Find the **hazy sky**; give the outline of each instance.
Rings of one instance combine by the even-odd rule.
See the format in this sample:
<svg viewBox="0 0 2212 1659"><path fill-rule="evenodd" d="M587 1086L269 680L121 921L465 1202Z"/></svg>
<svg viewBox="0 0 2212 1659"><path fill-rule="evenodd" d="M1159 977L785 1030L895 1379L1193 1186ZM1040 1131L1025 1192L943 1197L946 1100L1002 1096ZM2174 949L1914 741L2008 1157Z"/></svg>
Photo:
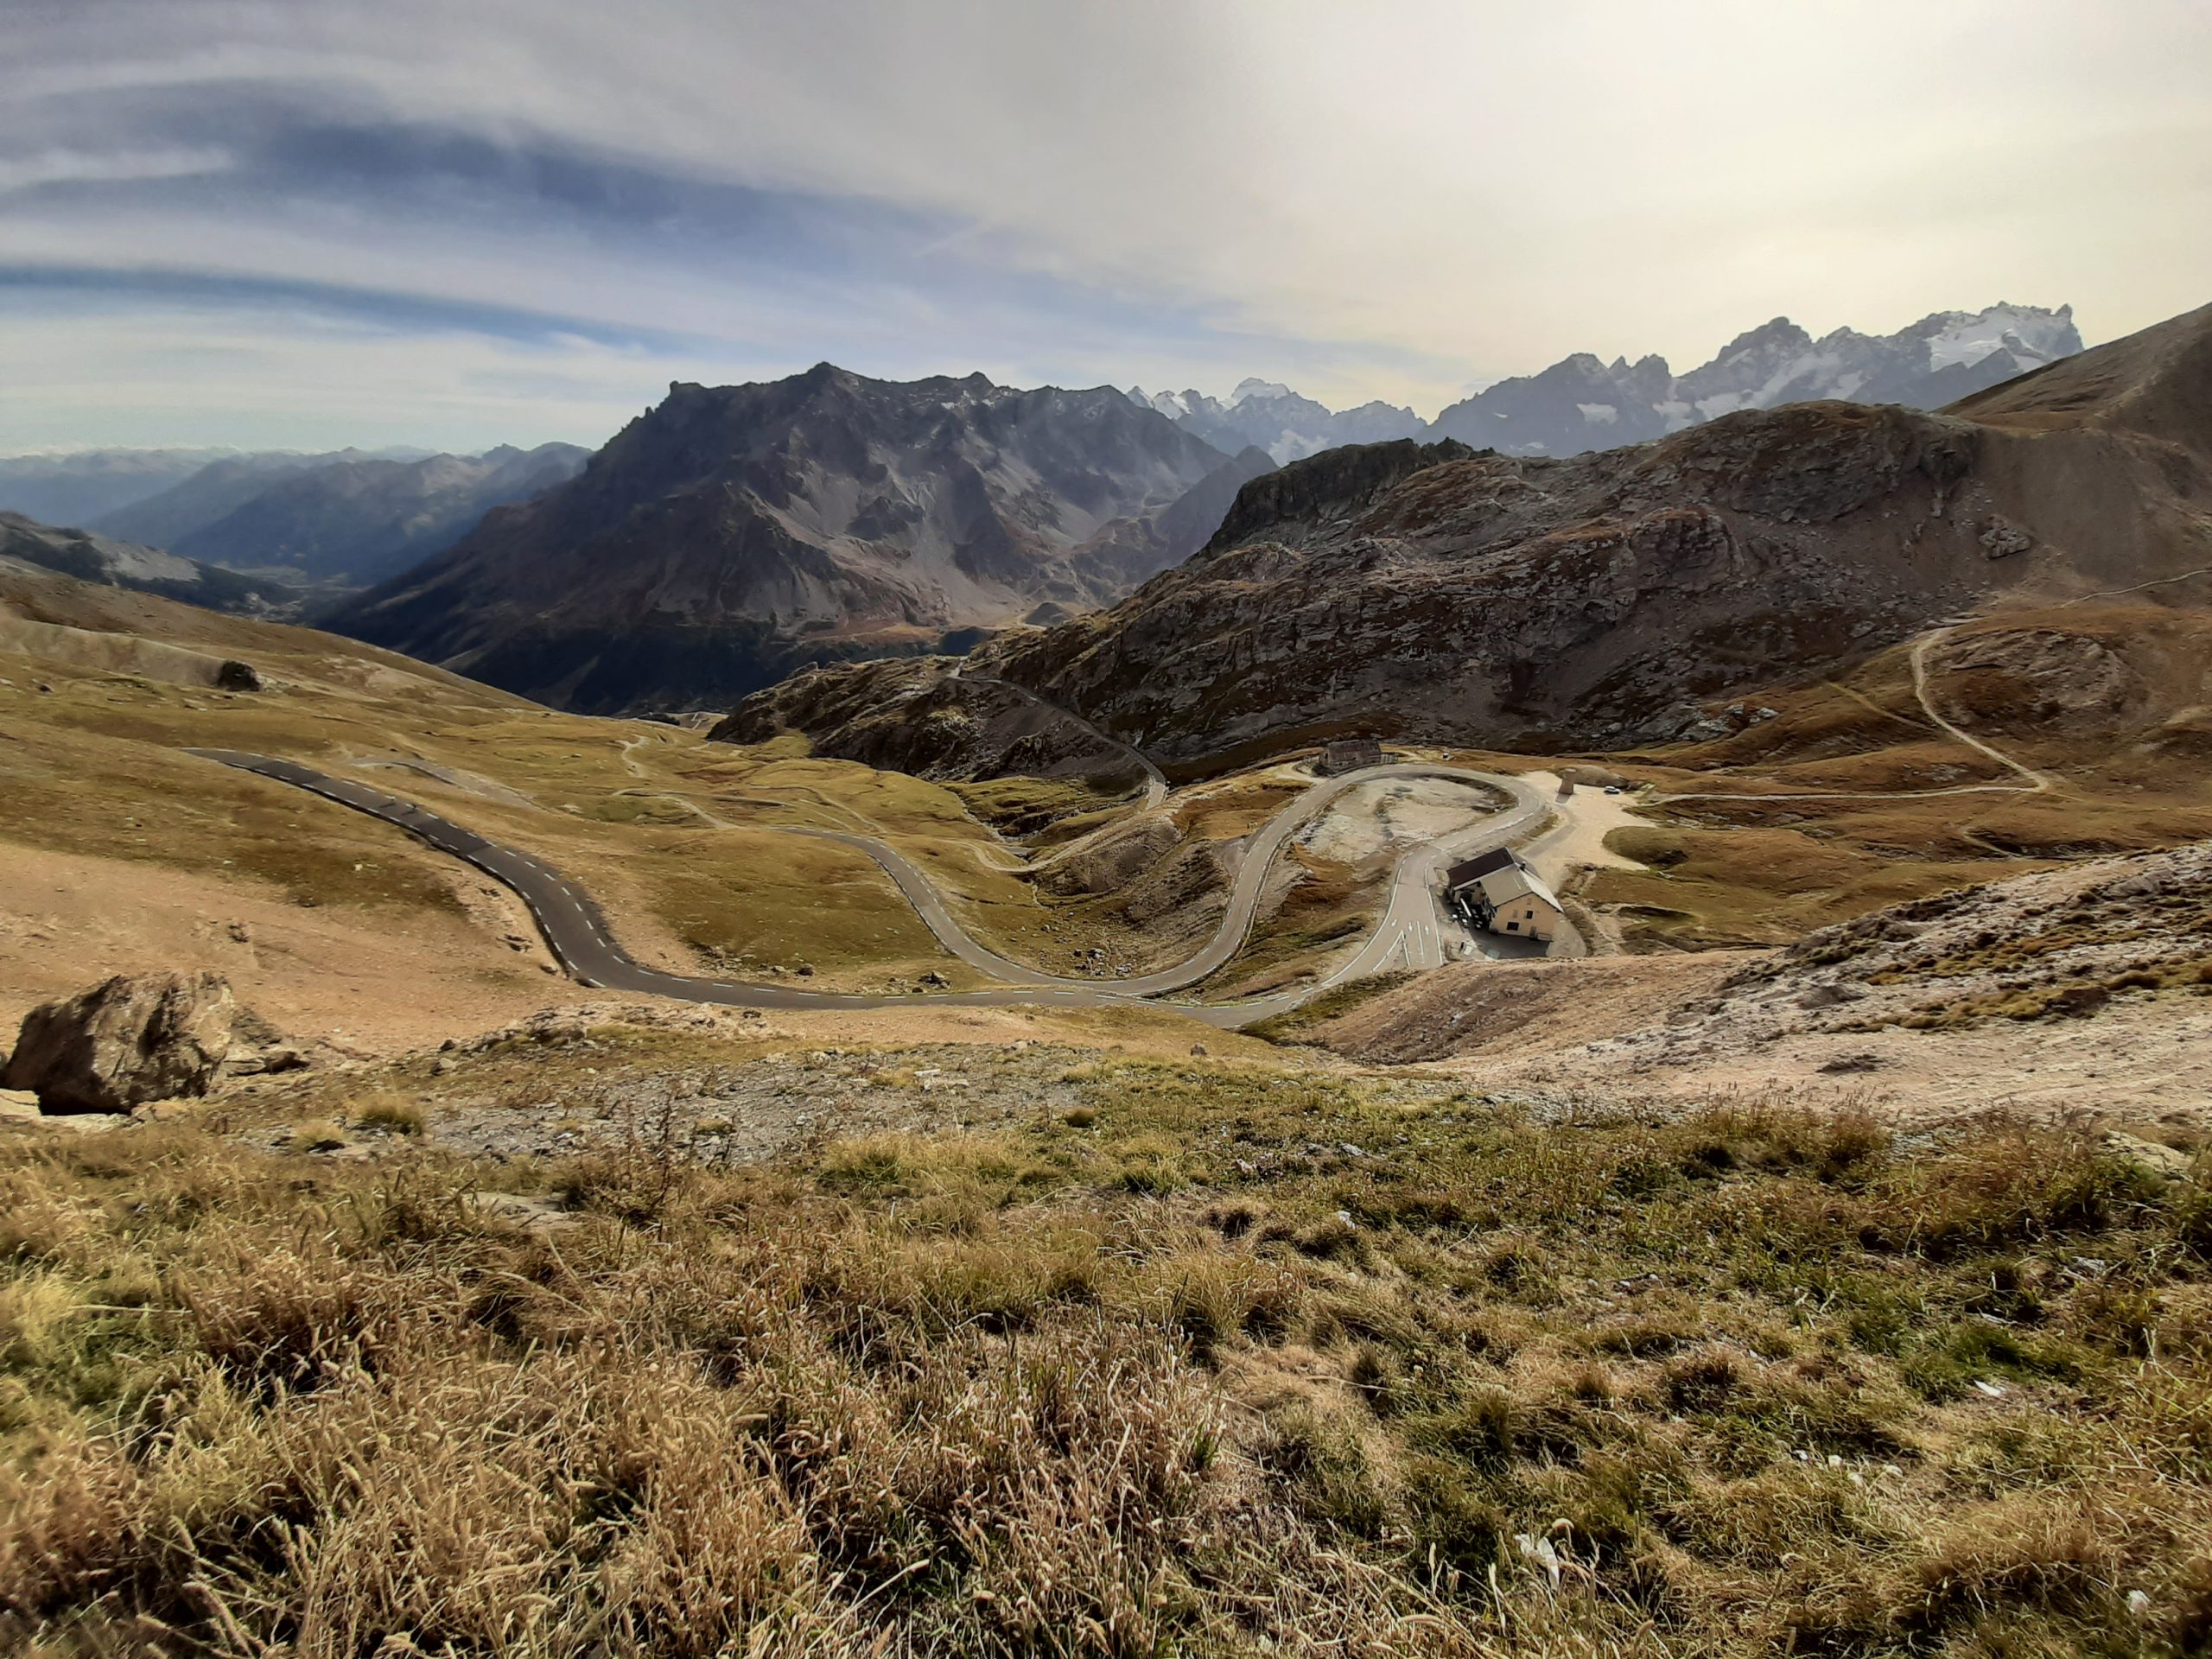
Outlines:
<svg viewBox="0 0 2212 1659"><path fill-rule="evenodd" d="M1220 395L1248 374L1283 380L1338 406L1379 396L1430 412L1472 387L1583 350L1694 363L1769 316L1887 333L1933 309L2068 301L2093 342L2212 301L2212 4L2204 0L1796 0L1479 3L1068 3L752 4L677 0L0 0L0 451L92 444L597 442L677 379L773 377L825 359L888 378L976 370L1015 384L1192 385Z"/></svg>

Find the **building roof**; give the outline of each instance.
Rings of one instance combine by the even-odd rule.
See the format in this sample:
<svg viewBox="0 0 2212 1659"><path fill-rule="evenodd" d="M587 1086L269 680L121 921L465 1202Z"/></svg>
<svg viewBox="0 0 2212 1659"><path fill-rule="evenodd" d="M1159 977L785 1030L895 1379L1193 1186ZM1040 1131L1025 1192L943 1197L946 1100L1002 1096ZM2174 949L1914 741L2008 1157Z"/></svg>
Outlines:
<svg viewBox="0 0 2212 1659"><path fill-rule="evenodd" d="M1502 849L1482 854L1449 868L1445 877L1448 892L1480 883L1486 899L1494 906L1503 906L1525 895L1531 895L1564 915L1563 907L1545 882L1510 849Z"/></svg>
<svg viewBox="0 0 2212 1659"><path fill-rule="evenodd" d="M1504 905L1523 896L1532 896L1564 916L1563 907L1545 882L1531 869L1516 861L1510 871L1497 873L1484 882L1485 891L1495 904Z"/></svg>
<svg viewBox="0 0 2212 1659"><path fill-rule="evenodd" d="M1487 874L1507 868L1521 861L1510 849L1497 849L1449 867L1445 876L1446 889L1456 889L1467 885Z"/></svg>

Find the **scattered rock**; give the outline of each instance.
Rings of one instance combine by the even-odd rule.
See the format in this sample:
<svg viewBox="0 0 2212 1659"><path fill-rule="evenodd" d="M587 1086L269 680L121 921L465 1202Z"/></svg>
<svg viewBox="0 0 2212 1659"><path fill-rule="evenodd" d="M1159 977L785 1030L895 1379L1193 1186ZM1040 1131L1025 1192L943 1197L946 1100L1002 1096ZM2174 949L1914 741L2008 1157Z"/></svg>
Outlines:
<svg viewBox="0 0 2212 1659"><path fill-rule="evenodd" d="M235 659L226 659L220 664L216 671L215 684L218 690L234 692L256 692L264 689L263 682L257 671L249 664Z"/></svg>
<svg viewBox="0 0 2212 1659"><path fill-rule="evenodd" d="M1834 983L1823 983L1813 987L1796 999L1797 1006L1802 1009L1815 1010L1834 1007L1847 1002L1864 999L1866 993L1857 988Z"/></svg>
<svg viewBox="0 0 2212 1659"><path fill-rule="evenodd" d="M204 1095L230 1052L237 1010L228 983L218 975L165 973L137 976L118 976L76 997L40 1006L25 1017L14 1053L0 1077L0 1087L33 1091L46 1111L124 1112L149 1100Z"/></svg>
<svg viewBox="0 0 2212 1659"><path fill-rule="evenodd" d="M2114 1130L2103 1137L2106 1149L2153 1174L2171 1179L2186 1179L2195 1161L2190 1154L2179 1149Z"/></svg>
<svg viewBox="0 0 2212 1659"><path fill-rule="evenodd" d="M2000 516L1992 515L1983 524L1978 539L1986 556L1993 561L2028 551L2034 544L2034 538L2025 531Z"/></svg>
<svg viewBox="0 0 2212 1659"><path fill-rule="evenodd" d="M1868 1051L1837 1057L1824 1063L1816 1069L1822 1074L1842 1074L1870 1072L1878 1069L1885 1063L1879 1055Z"/></svg>
<svg viewBox="0 0 2212 1659"><path fill-rule="evenodd" d="M481 1191L468 1196L465 1202L476 1213L536 1230L547 1230L575 1225L582 1218L547 1200L520 1194Z"/></svg>
<svg viewBox="0 0 2212 1659"><path fill-rule="evenodd" d="M224 1071L231 1076L274 1075L307 1068L311 1064L308 1055L298 1047L286 1044L276 1044L260 1048L232 1052L225 1063Z"/></svg>
<svg viewBox="0 0 2212 1659"><path fill-rule="evenodd" d="M1195 1057L1206 1057L1210 1052L1205 1044L1202 1043L1193 1043L1190 1051L1191 1054Z"/></svg>

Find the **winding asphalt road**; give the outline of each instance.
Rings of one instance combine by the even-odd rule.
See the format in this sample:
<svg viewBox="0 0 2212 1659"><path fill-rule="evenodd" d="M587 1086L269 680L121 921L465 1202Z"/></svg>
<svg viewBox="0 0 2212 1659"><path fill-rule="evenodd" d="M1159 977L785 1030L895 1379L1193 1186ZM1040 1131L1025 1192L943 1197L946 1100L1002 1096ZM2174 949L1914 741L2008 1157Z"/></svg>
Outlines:
<svg viewBox="0 0 2212 1659"><path fill-rule="evenodd" d="M1435 885L1444 861L1525 838L1543 824L1551 809L1541 791L1517 779L1423 762L1380 766L1319 782L1277 813L1250 840L1232 885L1223 924L1205 946L1183 963L1153 974L1109 982L1058 977L1006 957L978 943L953 919L926 876L896 850L874 837L826 830L787 830L850 846L879 862L942 944L966 963L1006 983L1006 989L897 995L817 992L795 988L671 974L642 966L623 951L594 903L563 875L529 855L488 840L410 801L282 759L233 750L194 748L194 755L291 785L397 825L501 881L524 899L563 968L587 985L728 1006L772 1008L874 1009L925 1001L931 1004L1105 1006L1156 997L1195 983L1223 965L1244 945L1274 856L1287 839L1345 791L1370 782L1428 777L1487 785L1509 794L1513 804L1454 836L1417 848L1399 861L1382 921L1356 957L1319 985L1236 1004L1175 1003L1179 1011L1230 1028L1287 1011L1338 982L1382 969L1402 954L1409 967L1435 966L1443 960Z"/></svg>

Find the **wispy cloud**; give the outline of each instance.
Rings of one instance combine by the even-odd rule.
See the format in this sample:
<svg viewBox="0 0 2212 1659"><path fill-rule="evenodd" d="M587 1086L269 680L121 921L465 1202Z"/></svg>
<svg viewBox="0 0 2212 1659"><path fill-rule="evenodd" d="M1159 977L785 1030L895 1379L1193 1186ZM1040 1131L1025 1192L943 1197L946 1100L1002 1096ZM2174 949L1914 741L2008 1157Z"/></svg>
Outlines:
<svg viewBox="0 0 2212 1659"><path fill-rule="evenodd" d="M2091 333L2114 334L2196 303L2212 256L2212 14L2177 0L2094 11L2056 0L1810 0L1787 8L1706 0L1660 9L1575 0L1539 9L1433 0L1347 9L1310 0L1076 8L948 0L924 7L523 0L79 0L12 15L0 82L0 374L22 385L30 321L67 301L143 346L157 319L197 354L263 315L354 321L393 342L484 334L492 362L573 338L636 364L629 404L669 363L795 368L824 357L886 375L978 367L1003 378L1225 387L1249 373L1289 380L1339 404L1379 395L1432 408L1465 385L1582 349L1698 357L1747 323L1787 310L1812 327L1894 327L1936 306L2072 299ZM138 359L147 408L182 406L152 381L161 353ZM438 358L391 347L435 379ZM324 334L285 326L302 353Z"/></svg>
<svg viewBox="0 0 2212 1659"><path fill-rule="evenodd" d="M17 156L0 155L0 195L56 184L111 183L174 179L220 172L232 165L234 159L229 151L208 146L95 152L59 148Z"/></svg>

